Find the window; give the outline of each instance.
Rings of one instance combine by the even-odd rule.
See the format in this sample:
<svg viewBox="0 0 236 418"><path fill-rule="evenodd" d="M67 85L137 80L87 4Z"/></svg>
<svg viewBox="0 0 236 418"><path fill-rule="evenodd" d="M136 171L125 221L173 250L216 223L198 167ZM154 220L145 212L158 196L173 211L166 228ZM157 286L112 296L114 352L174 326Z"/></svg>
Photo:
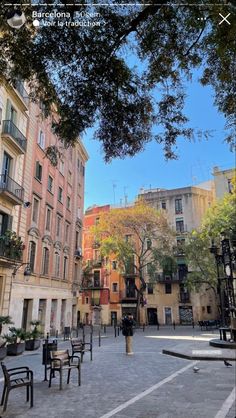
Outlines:
<svg viewBox="0 0 236 418"><path fill-rule="evenodd" d="M47 231L50 231L51 223L51 212L52 212L50 208L47 207L46 210L46 225L45 227Z"/></svg>
<svg viewBox="0 0 236 418"><path fill-rule="evenodd" d="M81 162L80 173L81 171L83 178L85 174L85 168L82 164Z"/></svg>
<svg viewBox="0 0 236 418"><path fill-rule="evenodd" d="M66 280L67 280L67 276L68 262L68 257L66 256L64 256L63 269L63 279Z"/></svg>
<svg viewBox="0 0 236 418"><path fill-rule="evenodd" d="M80 165L80 161L81 160L77 159L77 167L79 171Z"/></svg>
<svg viewBox="0 0 236 418"><path fill-rule="evenodd" d="M85 303L88 304L89 302L89 298L87 296L85 299Z"/></svg>
<svg viewBox="0 0 236 418"><path fill-rule="evenodd" d="M54 266L55 277L60 277L60 256L59 252L55 252L55 266L54 264L55 268Z"/></svg>
<svg viewBox="0 0 236 418"><path fill-rule="evenodd" d="M36 161L35 176L36 179L40 181L42 180L42 165L38 162L40 161Z"/></svg>
<svg viewBox="0 0 236 418"><path fill-rule="evenodd" d="M66 223L65 228L65 240L67 243L69 239L69 235L70 225L67 223Z"/></svg>
<svg viewBox="0 0 236 418"><path fill-rule="evenodd" d="M118 292L118 283L112 283L112 291L114 292Z"/></svg>
<svg viewBox="0 0 236 418"><path fill-rule="evenodd" d="M51 193L53 193L53 179L49 174L48 179L48 191Z"/></svg>
<svg viewBox="0 0 236 418"><path fill-rule="evenodd" d="M3 181L6 182L7 180L7 176L11 176L12 166L13 159L12 158L8 153L4 152L3 158L2 173L4 176L4 177Z"/></svg>
<svg viewBox="0 0 236 418"><path fill-rule="evenodd" d="M112 269L115 270L117 269L117 261L113 260L115 261L112 261Z"/></svg>
<svg viewBox="0 0 236 418"><path fill-rule="evenodd" d="M161 208L164 210L166 210L166 203L167 202L163 201L161 203Z"/></svg>
<svg viewBox="0 0 236 418"><path fill-rule="evenodd" d="M147 286L148 294L153 294L153 284L152 283L148 283Z"/></svg>
<svg viewBox="0 0 236 418"><path fill-rule="evenodd" d="M32 221L36 223L38 222L39 208L39 200L35 198L33 198L33 204L32 217Z"/></svg>
<svg viewBox="0 0 236 418"><path fill-rule="evenodd" d="M68 183L70 183L71 185L72 181L72 173L69 169L68 174Z"/></svg>
<svg viewBox="0 0 236 418"><path fill-rule="evenodd" d="M180 197L179 199L175 199L175 213L178 214L182 213L182 200Z"/></svg>
<svg viewBox="0 0 236 418"><path fill-rule="evenodd" d="M176 220L176 231L181 233L184 232L184 223L183 219L178 219L180 220Z"/></svg>
<svg viewBox="0 0 236 418"><path fill-rule="evenodd" d="M64 161L60 160L59 165L59 171L63 176L64 174Z"/></svg>
<svg viewBox="0 0 236 418"><path fill-rule="evenodd" d="M211 306L207 306L207 313L210 314L211 314L212 311Z"/></svg>
<svg viewBox="0 0 236 418"><path fill-rule="evenodd" d="M40 130L38 138L38 144L43 150L45 147L45 136L42 130Z"/></svg>
<svg viewBox="0 0 236 418"><path fill-rule="evenodd" d="M29 244L29 253L28 258L31 272L34 272L35 261L36 249L36 243L34 241L30 241Z"/></svg>
<svg viewBox="0 0 236 418"><path fill-rule="evenodd" d="M78 265L76 262L74 265L74 282L78 282L78 271L79 273Z"/></svg>
<svg viewBox="0 0 236 418"><path fill-rule="evenodd" d="M232 179L228 179L227 184L228 182L228 191L231 195L233 192L233 188Z"/></svg>
<svg viewBox="0 0 236 418"><path fill-rule="evenodd" d="M167 294L171 294L172 292L172 287L171 283L166 283L165 286L165 293Z"/></svg>
<svg viewBox="0 0 236 418"><path fill-rule="evenodd" d="M48 275L49 269L49 249L45 247L43 249L43 257L42 270L42 274L44 275Z"/></svg>
<svg viewBox="0 0 236 418"><path fill-rule="evenodd" d="M98 218L97 216L95 220L95 225L98 225L100 220L99 216Z"/></svg>
<svg viewBox="0 0 236 418"><path fill-rule="evenodd" d="M69 147L69 158L71 162L72 160L73 155L73 151L72 147Z"/></svg>
<svg viewBox="0 0 236 418"><path fill-rule="evenodd" d="M58 236L60 239L61 233L61 218L62 220L61 216L57 216L56 231L57 238Z"/></svg>
<svg viewBox="0 0 236 418"><path fill-rule="evenodd" d="M70 210L71 200L70 196L67 196L66 206L68 210Z"/></svg>
<svg viewBox="0 0 236 418"><path fill-rule="evenodd" d="M131 235L125 235L125 241L128 242L126 243L131 242Z"/></svg>
<svg viewBox="0 0 236 418"><path fill-rule="evenodd" d="M100 287L100 270L94 270L94 274L93 272L94 278L94 287Z"/></svg>
<svg viewBox="0 0 236 418"><path fill-rule="evenodd" d="M58 201L62 203L63 191L61 187L59 187L58 190Z"/></svg>
<svg viewBox="0 0 236 418"><path fill-rule="evenodd" d="M0 212L0 235L4 235L7 230L12 230L12 223L13 217L3 212Z"/></svg>
<svg viewBox="0 0 236 418"><path fill-rule="evenodd" d="M147 239L147 248L148 250L151 249L152 245L152 243L151 239Z"/></svg>
<svg viewBox="0 0 236 418"><path fill-rule="evenodd" d="M75 240L75 249L76 251L79 247L79 233L80 232L76 231Z"/></svg>

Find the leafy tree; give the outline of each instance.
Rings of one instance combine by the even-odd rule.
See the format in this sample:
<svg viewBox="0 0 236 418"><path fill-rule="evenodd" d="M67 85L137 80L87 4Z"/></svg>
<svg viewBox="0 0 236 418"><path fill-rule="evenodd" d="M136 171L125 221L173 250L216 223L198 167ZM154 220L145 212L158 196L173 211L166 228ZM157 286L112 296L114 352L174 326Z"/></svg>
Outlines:
<svg viewBox="0 0 236 418"><path fill-rule="evenodd" d="M10 28L6 21L6 15L9 10L4 4L0 4L0 48L2 53L0 59L0 78L14 83L17 77L27 80L31 88L32 98L40 100L44 106L45 116L49 113L53 102L56 106L59 120L54 122L54 130L65 146L72 145L77 137L96 123L97 129L95 136L102 144L105 154L105 160L109 161L114 157L131 156L142 150L147 142L154 138L163 146L165 158L176 158L175 147L178 137L194 139L197 133L188 124L188 120L184 112L185 96L185 83L190 80L196 68L201 72L200 82L203 86L209 85L213 88L215 104L220 112L225 116L227 123L226 141L233 144L235 134L236 80L235 74L236 50L236 19L231 19L230 24L219 24L219 13L226 15L236 7L228 1L220 0L216 6L214 0L202 0L197 7L194 0L182 5L178 1L171 5L169 1L150 2L146 5L135 5L131 1L129 6L112 7L113 1L109 2L110 6L91 6L82 1L82 5L66 6L67 1L61 0L65 7L58 7L56 11L65 12L66 16L59 19L64 26L57 25L58 18L55 14L55 6L45 6L45 1L40 0L38 6L21 6L27 17L27 23L19 30ZM33 27L32 11L40 13L52 12L50 19L51 26ZM73 26L77 20L81 25L85 19L81 13L100 13L100 18L88 17L90 23L100 19L100 25L80 28ZM57 156L54 148L53 153L54 163ZM198 18L205 16L205 21Z"/></svg>
<svg viewBox="0 0 236 418"><path fill-rule="evenodd" d="M224 234L231 238L235 237L236 233L236 219L235 215L236 201L236 178L234 173L234 177L232 180L232 188L231 193L225 194L223 198L217 201L210 207L202 221L202 232L205 237L209 237L213 239L219 239L221 234Z"/></svg>
<svg viewBox="0 0 236 418"><path fill-rule="evenodd" d="M108 212L101 214L99 224L93 228L96 239L100 241L100 251L103 256L109 256L113 255L117 260L122 274L125 280L126 275L132 273L136 274L140 282L140 286L135 286L137 293L137 311L136 318L139 323L140 306L144 305L144 292L146 288L146 284L144 270L148 265L151 276L159 269L165 256L171 252L171 246L173 235L168 227L166 218L163 214L139 200L134 206L125 208L116 209L112 209Z"/></svg>

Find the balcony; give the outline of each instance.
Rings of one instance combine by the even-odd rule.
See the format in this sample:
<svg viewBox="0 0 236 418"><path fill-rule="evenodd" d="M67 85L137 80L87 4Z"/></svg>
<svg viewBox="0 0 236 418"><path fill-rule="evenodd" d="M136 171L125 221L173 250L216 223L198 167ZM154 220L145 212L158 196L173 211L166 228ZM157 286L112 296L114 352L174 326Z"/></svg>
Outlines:
<svg viewBox="0 0 236 418"><path fill-rule="evenodd" d="M6 174L1 174L0 177L0 195L2 195L9 201L14 205L20 205L23 203L24 199L24 188L22 187Z"/></svg>
<svg viewBox="0 0 236 418"><path fill-rule="evenodd" d="M3 123L2 133L2 137L7 139L9 142L9 139L12 145L13 145L18 154L23 154L26 152L27 142L26 138L23 134L16 126L11 120L4 120Z"/></svg>
<svg viewBox="0 0 236 418"><path fill-rule="evenodd" d="M81 248L77 248L74 252L74 257L78 259L81 259L82 257L82 249Z"/></svg>
<svg viewBox="0 0 236 418"><path fill-rule="evenodd" d="M26 107L28 108L29 102L29 96L27 92L24 87L24 83L22 81L18 80L17 80L14 85L15 90L16 90L23 102Z"/></svg>
<svg viewBox="0 0 236 418"><path fill-rule="evenodd" d="M97 298L91 298L91 306L100 306L100 298L99 297Z"/></svg>
<svg viewBox="0 0 236 418"><path fill-rule="evenodd" d="M15 235L12 239L10 235L14 235L10 231L8 235L2 235L0 238L0 266L6 267L10 267L15 265L17 262L21 262L22 260L23 244L20 239L20 238Z"/></svg>
<svg viewBox="0 0 236 418"><path fill-rule="evenodd" d="M155 277L157 282L162 283L179 283L181 281L180 277L178 273L170 275L165 274L161 273L163 274L156 274Z"/></svg>
<svg viewBox="0 0 236 418"><path fill-rule="evenodd" d="M136 304L137 302L137 291L134 289L125 289L127 290L120 291L120 303L132 303Z"/></svg>
<svg viewBox="0 0 236 418"><path fill-rule="evenodd" d="M189 303L190 303L191 299L190 301L190 296L189 292L180 292L179 295L179 303L184 303L182 304Z"/></svg>

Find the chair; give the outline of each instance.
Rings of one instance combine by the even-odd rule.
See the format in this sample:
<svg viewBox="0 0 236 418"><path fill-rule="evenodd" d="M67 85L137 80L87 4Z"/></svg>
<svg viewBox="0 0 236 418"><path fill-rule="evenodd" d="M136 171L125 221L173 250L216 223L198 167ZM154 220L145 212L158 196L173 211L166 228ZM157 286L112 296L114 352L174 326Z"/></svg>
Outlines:
<svg viewBox="0 0 236 418"><path fill-rule="evenodd" d="M7 369L7 368L3 362L1 362L4 378L4 386L1 401L1 405L3 405L3 411L6 411L9 393L13 389L25 386L26 388L26 401L29 402L29 388L30 390L30 407L33 407L33 371L28 368L30 367L20 367Z"/></svg>
<svg viewBox="0 0 236 418"><path fill-rule="evenodd" d="M84 342L83 340L79 339L71 339L72 353L73 356L75 352L76 353L80 353L81 359L81 364L83 361L83 357L85 353L86 352L90 352L90 359L92 362L92 342Z"/></svg>
<svg viewBox="0 0 236 418"><path fill-rule="evenodd" d="M80 387L81 383L80 363L80 359L79 357L74 355L70 356L68 350L62 350L58 351L50 351L50 370L49 383L49 387L51 387L51 382L53 377L55 377L55 371L59 372L60 376L60 390L62 390L62 380L63 370L66 370L68 374L67 375L67 384L69 384L71 370L73 369L77 369L78 371L78 384ZM73 363L73 358L77 358L77 363Z"/></svg>

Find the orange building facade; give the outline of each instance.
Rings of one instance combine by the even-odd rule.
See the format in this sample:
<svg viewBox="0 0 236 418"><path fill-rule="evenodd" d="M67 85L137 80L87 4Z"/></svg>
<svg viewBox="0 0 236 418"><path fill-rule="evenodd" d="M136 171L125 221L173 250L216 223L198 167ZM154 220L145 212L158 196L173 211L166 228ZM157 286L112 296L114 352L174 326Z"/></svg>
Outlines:
<svg viewBox="0 0 236 418"><path fill-rule="evenodd" d="M89 324L100 324L113 325L120 322L125 313L129 311L135 315L136 311L137 294L135 288L135 283L138 288L139 284L138 277L132 272L125 276L119 272L117 260L113 257L101 257L100 252L99 245L96 241L94 236L90 228L99 222L99 217L102 213L110 210L110 205L104 206L95 206L90 208L85 211L84 219L83 238L83 265L84 271L81 289L81 295L78 301L78 308L80 312L80 318L82 323Z"/></svg>

